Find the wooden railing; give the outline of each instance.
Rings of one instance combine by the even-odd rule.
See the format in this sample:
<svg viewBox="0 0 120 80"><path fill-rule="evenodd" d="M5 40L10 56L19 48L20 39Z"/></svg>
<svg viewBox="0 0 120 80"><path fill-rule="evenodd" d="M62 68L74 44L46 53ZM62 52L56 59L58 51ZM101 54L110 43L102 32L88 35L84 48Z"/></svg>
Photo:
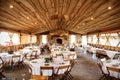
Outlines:
<svg viewBox="0 0 120 80"><path fill-rule="evenodd" d="M98 48L102 48L106 50L119 51L120 53L120 47L109 46L105 45L101 45L88 43L88 45Z"/></svg>

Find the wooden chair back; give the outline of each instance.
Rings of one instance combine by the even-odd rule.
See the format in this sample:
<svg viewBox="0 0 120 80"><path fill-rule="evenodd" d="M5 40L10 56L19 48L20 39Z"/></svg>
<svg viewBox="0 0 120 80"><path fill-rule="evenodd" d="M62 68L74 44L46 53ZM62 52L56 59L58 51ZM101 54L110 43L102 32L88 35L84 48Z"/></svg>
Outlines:
<svg viewBox="0 0 120 80"><path fill-rule="evenodd" d="M70 65L66 65L64 66L59 66L59 67L56 73L54 74L59 75L65 75L65 72L67 72L69 68ZM62 71L61 72L61 70L62 70Z"/></svg>
<svg viewBox="0 0 120 80"><path fill-rule="evenodd" d="M31 78L37 80L48 80L48 76L35 75L31 75Z"/></svg>
<svg viewBox="0 0 120 80"><path fill-rule="evenodd" d="M70 63L70 69L72 69L76 63L76 61L75 60L71 60Z"/></svg>
<svg viewBox="0 0 120 80"><path fill-rule="evenodd" d="M20 61L20 57L22 56L18 55L13 55L12 58L12 62L19 62Z"/></svg>
<svg viewBox="0 0 120 80"><path fill-rule="evenodd" d="M71 54L68 56L70 59L74 59L75 55L76 54Z"/></svg>
<svg viewBox="0 0 120 80"><path fill-rule="evenodd" d="M51 71L52 73L50 76L53 76L54 72L54 68L49 66L41 66L40 69L41 76L42 74L44 77L44 71ZM50 75L46 75L48 76Z"/></svg>
<svg viewBox="0 0 120 80"><path fill-rule="evenodd" d="M1 56L0 58L0 63L4 63L4 62Z"/></svg>
<svg viewBox="0 0 120 80"><path fill-rule="evenodd" d="M103 70L102 71L102 66L100 62L97 62L98 67L103 75L104 74L105 74Z"/></svg>
<svg viewBox="0 0 120 80"><path fill-rule="evenodd" d="M108 72L110 73L110 71L112 71L120 73L120 69L112 67L107 67Z"/></svg>
<svg viewBox="0 0 120 80"><path fill-rule="evenodd" d="M32 73L32 65L28 65L27 68L28 71L31 75Z"/></svg>
<svg viewBox="0 0 120 80"><path fill-rule="evenodd" d="M103 61L105 61L105 57L104 59L98 59L98 61L101 65L102 66L103 65Z"/></svg>
<svg viewBox="0 0 120 80"><path fill-rule="evenodd" d="M64 58L63 54L62 53L60 54L56 54L56 57Z"/></svg>
<svg viewBox="0 0 120 80"><path fill-rule="evenodd" d="M37 58L37 50L33 50L30 56L31 56L31 59L33 59Z"/></svg>
<svg viewBox="0 0 120 80"><path fill-rule="evenodd" d="M111 74L110 71L113 71L113 72L118 72L118 74L120 74L120 69L119 68L115 68L115 67L107 67L108 73L109 73L109 77L115 78L115 80L117 80L117 78L119 78L119 75L117 76L117 78L115 76L112 76L110 75ZM118 79L119 80L119 79Z"/></svg>

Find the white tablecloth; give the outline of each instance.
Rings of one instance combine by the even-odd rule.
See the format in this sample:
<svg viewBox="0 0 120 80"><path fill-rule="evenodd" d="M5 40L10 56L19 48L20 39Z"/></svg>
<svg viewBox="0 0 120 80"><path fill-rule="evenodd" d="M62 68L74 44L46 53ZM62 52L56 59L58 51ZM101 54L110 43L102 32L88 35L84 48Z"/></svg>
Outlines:
<svg viewBox="0 0 120 80"><path fill-rule="evenodd" d="M106 50L106 53L109 58L114 59L112 58L116 55L114 54L120 54L120 52L114 51Z"/></svg>
<svg viewBox="0 0 120 80"><path fill-rule="evenodd" d="M41 53L40 48L37 46L28 46L23 49L22 50L23 55L24 53L31 54L34 50L37 51L37 55L40 55Z"/></svg>
<svg viewBox="0 0 120 80"><path fill-rule="evenodd" d="M108 67L112 67L120 69L120 60L106 60L108 61L104 61L103 64L102 68L105 73L108 73L107 68ZM118 78L119 77L120 79L120 73L116 72L110 71L110 75L115 77Z"/></svg>
<svg viewBox="0 0 120 80"><path fill-rule="evenodd" d="M72 51L55 51L57 52L53 52L52 55L55 56L57 55L55 54L61 54L62 53L64 57L65 58L69 58L67 57L71 54L75 54L74 58L72 59L76 59L77 57L77 56L76 52Z"/></svg>
<svg viewBox="0 0 120 80"><path fill-rule="evenodd" d="M32 74L35 75L40 75L40 66L46 66L44 62L44 59L38 59L30 61L30 63L32 70ZM65 62L61 62L65 64L58 63L60 62L49 63L49 67L50 66L54 67L54 72L55 74L59 66L68 65L71 63L68 61L63 61ZM51 75L53 73L50 71L46 71L46 75L47 74Z"/></svg>
<svg viewBox="0 0 120 80"><path fill-rule="evenodd" d="M18 52L14 52L13 54L8 54L7 52L5 53L0 53L0 57L4 60L2 61L10 61L11 63L12 57L12 56L16 55L20 55L20 57L21 55L20 60L22 60L23 56L24 55Z"/></svg>

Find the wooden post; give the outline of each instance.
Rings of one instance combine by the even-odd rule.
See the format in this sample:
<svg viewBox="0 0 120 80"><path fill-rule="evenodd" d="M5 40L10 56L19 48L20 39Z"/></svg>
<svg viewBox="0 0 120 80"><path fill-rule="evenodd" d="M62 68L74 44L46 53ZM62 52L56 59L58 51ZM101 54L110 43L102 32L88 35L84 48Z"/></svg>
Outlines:
<svg viewBox="0 0 120 80"><path fill-rule="evenodd" d="M30 32L30 44L32 44L32 34Z"/></svg>
<svg viewBox="0 0 120 80"><path fill-rule="evenodd" d="M86 35L87 39L87 46L88 44L88 34Z"/></svg>
<svg viewBox="0 0 120 80"><path fill-rule="evenodd" d="M21 39L22 35L20 31L20 46L21 44Z"/></svg>
<svg viewBox="0 0 120 80"><path fill-rule="evenodd" d="M100 34L98 32L97 37L97 43L98 41L97 45L99 46L100 42Z"/></svg>
<svg viewBox="0 0 120 80"><path fill-rule="evenodd" d="M116 47L118 47L120 44L120 33L118 32L117 32L119 39L119 41Z"/></svg>

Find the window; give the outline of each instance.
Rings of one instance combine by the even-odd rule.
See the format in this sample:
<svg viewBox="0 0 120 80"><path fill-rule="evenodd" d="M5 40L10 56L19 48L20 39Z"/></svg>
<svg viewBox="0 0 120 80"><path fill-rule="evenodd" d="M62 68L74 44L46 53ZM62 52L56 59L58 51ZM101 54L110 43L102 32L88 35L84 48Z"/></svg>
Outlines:
<svg viewBox="0 0 120 80"><path fill-rule="evenodd" d="M3 46L8 46L15 45L20 43L19 39L19 35L14 33L5 32L1 32L0 35L1 40L0 38L0 44Z"/></svg>
<svg viewBox="0 0 120 80"><path fill-rule="evenodd" d="M36 41L37 37L34 35L32 35L32 43L36 43L37 39Z"/></svg>
<svg viewBox="0 0 120 80"><path fill-rule="evenodd" d="M98 44L97 43L98 41L97 36L98 35L92 35L88 36L88 43Z"/></svg>
<svg viewBox="0 0 120 80"><path fill-rule="evenodd" d="M0 38L0 44L3 46L9 46L10 44L10 38L8 33L6 32L1 32L0 35L1 40Z"/></svg>
<svg viewBox="0 0 120 80"><path fill-rule="evenodd" d="M107 41L106 36L105 34L101 34L100 37L100 44L105 45L106 41Z"/></svg>
<svg viewBox="0 0 120 80"><path fill-rule="evenodd" d="M97 35L93 35L93 42L91 43L96 44L97 44L98 39L97 41Z"/></svg>
<svg viewBox="0 0 120 80"><path fill-rule="evenodd" d="M119 37L117 33L112 33L109 38L110 45L113 46L117 46L119 42Z"/></svg>
<svg viewBox="0 0 120 80"><path fill-rule="evenodd" d="M20 42L19 35L17 34L13 34L12 39L13 45L17 45L21 43Z"/></svg>
<svg viewBox="0 0 120 80"><path fill-rule="evenodd" d="M47 35L42 35L42 43L47 43Z"/></svg>
<svg viewBox="0 0 120 80"><path fill-rule="evenodd" d="M87 37L86 36L82 36L82 45L85 46L87 45Z"/></svg>
<svg viewBox="0 0 120 80"><path fill-rule="evenodd" d="M71 36L70 40L71 39L70 43L76 43L76 36L75 35L71 35Z"/></svg>

